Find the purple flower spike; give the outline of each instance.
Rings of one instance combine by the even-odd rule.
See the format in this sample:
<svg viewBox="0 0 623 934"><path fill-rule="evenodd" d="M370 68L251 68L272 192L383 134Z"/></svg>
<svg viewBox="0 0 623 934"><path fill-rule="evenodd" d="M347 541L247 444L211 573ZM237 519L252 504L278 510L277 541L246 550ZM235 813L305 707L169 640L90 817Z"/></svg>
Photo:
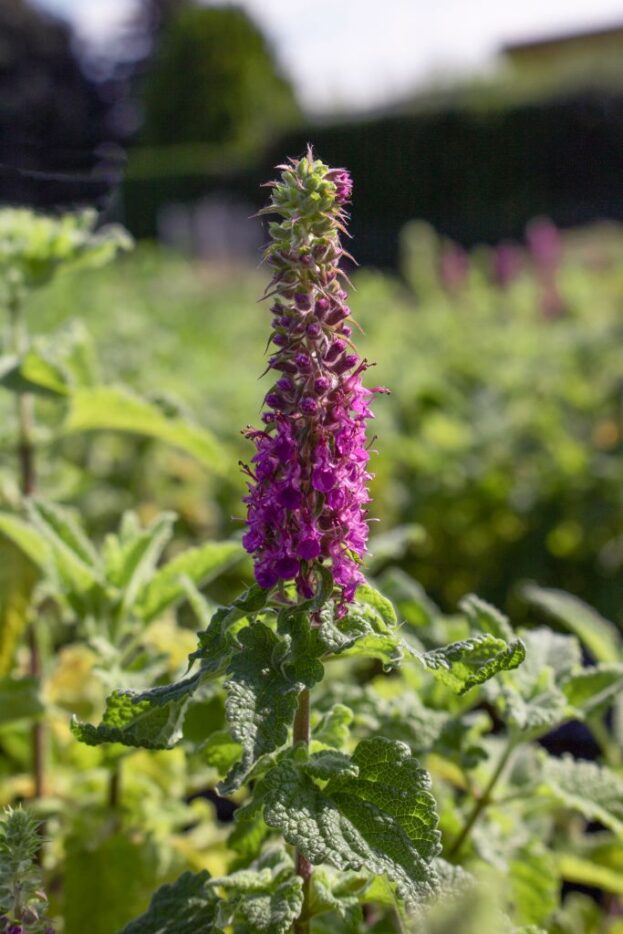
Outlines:
<svg viewBox="0 0 623 934"><path fill-rule="evenodd" d="M347 340L352 331L343 321L349 314L339 266L343 252L339 235L347 220L343 207L352 195L352 179L345 169L330 169L309 152L301 160L291 160L272 189L270 211L280 215L280 223L270 225L271 241L266 249L266 259L274 271L270 291L277 294L279 315L289 322L287 335L269 361L270 368L284 374L266 396L262 430L249 429L246 436L256 445L252 468L248 468L247 529L242 542L254 559L256 582L268 590L282 581L293 581L300 596L308 600L317 590L320 565L330 567L339 595L339 612L344 612L363 579L360 564L366 550L368 490L366 423L372 416L369 406L374 390L363 387L362 377L368 365L358 357ZM293 264L290 257L313 256L315 262Z"/></svg>

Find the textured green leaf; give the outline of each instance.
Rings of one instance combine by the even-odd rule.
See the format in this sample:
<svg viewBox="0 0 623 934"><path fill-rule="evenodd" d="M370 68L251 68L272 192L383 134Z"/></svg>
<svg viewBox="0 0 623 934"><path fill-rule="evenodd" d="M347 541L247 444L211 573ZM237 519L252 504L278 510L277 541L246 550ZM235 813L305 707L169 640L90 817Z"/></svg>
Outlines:
<svg viewBox="0 0 623 934"><path fill-rule="evenodd" d="M232 736L242 747L242 757L221 786L223 793L229 793L242 783L255 762L263 755L281 747L286 743L297 705L297 699L302 685L283 671L282 663L287 649L275 633L261 622L256 622L239 632L241 650L233 655L228 670L226 712Z"/></svg>
<svg viewBox="0 0 623 934"><path fill-rule="evenodd" d="M102 723L97 726L73 720L72 730L79 740L91 745L117 741L125 745L156 749L172 748L181 738L187 709L195 693L204 682L223 673L231 656L233 621L243 620L248 607L260 604L259 596L252 588L231 605L217 610L213 615L206 629L198 634L199 647L189 658L189 665L199 661L198 671L176 683L158 686L142 692L116 691L108 699ZM204 607L200 594L195 594L198 611L203 614Z"/></svg>
<svg viewBox="0 0 623 934"><path fill-rule="evenodd" d="M374 618L376 632L389 631L394 629L397 624L397 618L395 610L390 600L369 584L367 583L358 587L355 598L355 603L364 608L368 616Z"/></svg>
<svg viewBox="0 0 623 934"><path fill-rule="evenodd" d="M376 734L398 741L407 743L415 754L422 755L429 753L439 739L449 719L448 713L426 707L415 691L405 691L396 696L388 697L381 696L370 687L364 688L350 687L349 696L345 696L344 688L340 686L339 695L345 697L355 714L355 724L362 724L367 732Z"/></svg>
<svg viewBox="0 0 623 934"><path fill-rule="evenodd" d="M406 745L377 737L362 741L353 753L352 762L359 770L358 777L342 774L331 779L323 790L293 761L284 759L266 777L265 820L268 825L280 831L288 843L294 845L314 864L325 862L341 870L357 870L364 868L371 874L383 874L396 884L401 896L415 903L434 894L437 878L430 864L440 848L435 803L430 791L430 779L411 756Z"/></svg>
<svg viewBox="0 0 623 934"><path fill-rule="evenodd" d="M72 391L69 400L70 405L64 428L68 434L99 430L114 431L134 434L155 439L169 444L196 458L202 465L211 471L222 473L227 469L227 462L220 444L207 429L179 417L167 417L160 408L121 386L102 386L94 388L84 387Z"/></svg>
<svg viewBox="0 0 623 934"><path fill-rule="evenodd" d="M327 604L320 613L320 625L317 631L329 653L345 657L364 657L377 658L388 666L396 666L402 658L402 641L397 631L392 605L367 585L359 588L358 593L362 592L366 602L357 601L349 605L346 615L340 619L335 617L335 606L331 603Z"/></svg>
<svg viewBox="0 0 623 934"><path fill-rule="evenodd" d="M328 712L324 714L313 730L312 739L314 743L339 749L345 747L350 731L350 726L353 721L353 711L348 707L342 704L335 704Z"/></svg>
<svg viewBox="0 0 623 934"><path fill-rule="evenodd" d="M360 934L364 924L362 908L359 897L366 885L366 878L360 874L339 872L332 867L322 866L315 869L312 876L309 909L310 916L315 918L329 913L340 920L340 934ZM322 919L329 925L328 919ZM335 926L328 929L335 930Z"/></svg>
<svg viewBox="0 0 623 934"><path fill-rule="evenodd" d="M207 934L215 930L214 926L218 905L218 897L209 885L209 874L205 870L196 874L185 872L174 884L164 885L155 894L146 913L126 926L120 934L198 934L203 931Z"/></svg>
<svg viewBox="0 0 623 934"><path fill-rule="evenodd" d="M224 892L227 900L219 912L219 925L225 926L228 922L234 925L243 924L242 930L267 934L287 934L295 920L299 917L303 904L302 881L294 872L291 860L282 852L272 851L261 857L254 866L231 873L226 877L213 879L211 886Z"/></svg>
<svg viewBox="0 0 623 934"><path fill-rule="evenodd" d="M359 769L350 756L337 750L324 750L313 754L308 759L300 765L301 770L312 777L322 780L326 780L338 775L349 775L353 777L358 777Z"/></svg>
<svg viewBox="0 0 623 934"><path fill-rule="evenodd" d="M528 603L540 609L568 629L582 641L596 661L608 663L620 661L623 654L623 641L617 627L575 596L560 590L540 587L534 584L524 586L522 593Z"/></svg>
<svg viewBox="0 0 623 934"><path fill-rule="evenodd" d="M235 542L209 542L201 546L185 550L156 572L140 596L138 611L142 618L147 621L154 619L165 609L186 595L185 581L189 579L196 585L204 584L213 579L240 560L244 554L242 546Z"/></svg>
<svg viewBox="0 0 623 934"><path fill-rule="evenodd" d="M311 688L323 678L324 668L320 659L326 649L318 629L311 626L310 614L307 610L299 608L282 610L279 614L277 624L278 630L284 641L280 663L281 670L294 682L306 687Z"/></svg>
<svg viewBox="0 0 623 934"><path fill-rule="evenodd" d="M571 674L581 670L581 653L578 641L573 637L557 634L545 628L522 632L522 639L526 648L526 660L516 670L505 672L487 685L488 696L497 702L500 712L512 729L522 734L524 739L535 738L544 734L569 717L573 712L561 687Z"/></svg>
<svg viewBox="0 0 623 934"><path fill-rule="evenodd" d="M541 775L541 793L549 795L565 808L579 812L589 821L598 821L619 836L623 838L623 779L611 769L589 761L572 759L569 755L561 758L544 757Z"/></svg>
<svg viewBox="0 0 623 934"><path fill-rule="evenodd" d="M207 649L210 650L215 634L218 633L219 638L224 638L232 631L241 620L251 619L265 607L268 596L268 592L254 585L247 590L226 607L219 608L216 612L212 614L210 605L190 580L186 577L184 584L186 594L200 623L206 626L205 632L199 633L200 649L190 658L200 658L205 659L206 649L204 642L208 643Z"/></svg>
<svg viewBox="0 0 623 934"><path fill-rule="evenodd" d="M568 676L562 684L562 690L569 704L586 717L602 714L610 707L617 696L623 689L623 663L606 665L602 664L576 672Z"/></svg>
<svg viewBox="0 0 623 934"><path fill-rule="evenodd" d="M525 648L521 640L516 640L508 644L503 640L490 634L485 634L423 653L412 650L412 653L434 677L461 695L475 686L483 683L500 672L516 668L525 660Z"/></svg>
<svg viewBox="0 0 623 934"><path fill-rule="evenodd" d="M106 707L101 725L95 726L74 719L71 725L72 731L79 740L89 745L116 742L127 746L151 749L171 749L181 738L186 710L189 702L201 682L201 671L175 684L161 686L139 693L115 691L107 698Z"/></svg>
<svg viewBox="0 0 623 934"><path fill-rule="evenodd" d="M0 724L3 725L10 722L23 719L29 719L40 716L45 710L39 694L39 681L33 677L27 677L15 678L7 676L0 679Z"/></svg>

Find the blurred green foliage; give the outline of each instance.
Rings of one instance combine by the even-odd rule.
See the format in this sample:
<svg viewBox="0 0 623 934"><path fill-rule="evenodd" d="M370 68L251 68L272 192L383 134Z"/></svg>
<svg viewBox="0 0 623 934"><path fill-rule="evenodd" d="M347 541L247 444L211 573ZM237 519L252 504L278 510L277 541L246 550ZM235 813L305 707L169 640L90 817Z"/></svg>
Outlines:
<svg viewBox="0 0 623 934"><path fill-rule="evenodd" d="M464 283L450 291L417 264L423 255L428 269L442 247L432 233L430 247L409 240L427 237L421 227L403 234L403 281L368 270L357 273L351 304L364 333L357 342L365 355L380 362L368 379L391 389L393 397L376 401L378 452L373 459L373 516L382 520L381 529L416 522L425 528L423 541L407 543L401 563L446 607L470 589L504 605L514 583L524 577L569 589L612 617L620 618L623 517L622 503L623 405L620 349L623 332L623 239L617 229L606 227L568 235L557 280L564 311L553 320L543 316L542 287L527 255L514 281L505 290L491 284L492 253L482 249L473 253ZM208 266L145 245L113 269L67 275L31 303L31 314L46 330L58 326L69 307L82 309L106 373L147 394L160 406L188 408L242 459L251 454L239 431L253 419L270 384L268 378L258 381L269 313L266 304L255 304L263 283L256 273ZM48 477L50 488L75 495L89 520L108 530L121 510L137 504L147 517L159 506L177 510L187 537L227 534L240 527L242 478L233 470L224 479L207 475L196 463L151 441L97 435L87 439L70 436L60 443L72 460L72 471Z"/></svg>
<svg viewBox="0 0 623 934"><path fill-rule="evenodd" d="M42 867L52 917L66 934L153 931L154 915L166 931L197 930L219 906L219 929L286 931L301 905L288 851L258 853L266 835L277 829L295 846L321 844L326 867L313 873L314 934L414 929L385 881L366 877L349 830L334 854L324 846L320 815L343 791L363 814L353 771L377 756L392 784L378 789L387 802L404 789L399 771L413 753L431 773L433 796L424 812L430 830L438 813L446 857L434 865L443 897L430 919L429 933L458 930L619 934L623 782L620 778L622 639L615 624L568 594L532 585L520 589L518 607L529 624L516 639L508 618L472 594L456 604L461 591L500 592L523 576L563 585L619 612L616 581L621 562L621 383L619 359L623 240L617 228L596 228L559 237L547 222L531 227L531 255L514 245L512 258L481 248L468 255L421 223L404 229L402 279L367 271L357 274L352 299L362 353L379 360L377 381L393 389L392 400L379 399L373 513L383 521L368 568L388 598L366 585L341 623L326 613L314 643L304 607L272 618L257 587L215 612L251 575L238 541L211 542L241 527L243 481L234 457L250 457L238 431L258 410L271 380L257 381L270 310L256 301L265 277L242 268L208 265L145 245L107 270L95 267L126 242L117 235L93 239L88 218L49 222L8 212L3 233L10 281L18 284L6 329L1 367L0 546L5 569L0 603L1 803L33 797L32 735L42 728L45 782L29 806L47 825ZM312 759L287 758L292 683L317 684L325 662L330 670L314 697ZM17 477L15 397L31 399L36 416L28 438L38 469L37 499L21 497ZM397 881L406 851L394 845L371 869ZM545 754L565 729L574 753L594 755L599 763ZM320 803L309 810L282 782L291 770ZM602 904L575 894L558 905L562 882L598 889ZM264 817L238 788L243 773L254 776ZM10 320L20 311L31 328L12 352ZM543 613L573 636L534 626ZM404 815L380 809L397 832ZM444 609L430 599L415 578L422 578ZM474 890L463 868L487 884ZM188 677L189 652L202 664ZM227 824L241 802L229 841ZM141 692L136 704L120 687ZM165 882L146 914L149 895Z"/></svg>

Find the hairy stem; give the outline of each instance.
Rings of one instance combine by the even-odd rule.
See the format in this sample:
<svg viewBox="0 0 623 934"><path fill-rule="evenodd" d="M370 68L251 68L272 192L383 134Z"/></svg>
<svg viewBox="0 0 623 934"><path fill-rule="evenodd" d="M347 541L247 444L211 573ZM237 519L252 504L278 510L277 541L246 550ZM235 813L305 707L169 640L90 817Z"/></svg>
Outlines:
<svg viewBox="0 0 623 934"><path fill-rule="evenodd" d="M293 934L310 934L310 923L308 917L309 901L312 870L312 866L302 853L296 851L295 860L296 872L301 877L303 885L303 906L300 918L295 923L293 927ZM310 694L308 689L304 689L299 696L298 705L293 726L293 743L305 743L308 747L310 739Z"/></svg>
<svg viewBox="0 0 623 934"><path fill-rule="evenodd" d="M453 844L447 854L450 859L458 854L469 837L481 814L491 802L491 795L507 764L516 747L516 737L510 737L497 765L480 797L476 801L461 831Z"/></svg>
<svg viewBox="0 0 623 934"><path fill-rule="evenodd" d="M21 492L25 498L34 494L36 481L33 433L34 426L33 399L30 393L17 390L17 420L18 428L17 447L19 463L19 476ZM45 740L43 724L38 721L33 724L31 732L32 762L34 797L39 798L44 795L45 757ZM14 299L9 307L14 351L16 355L21 355L27 347L27 336L20 300ZM36 678L41 676L41 659L36 627L32 622L28 631L28 642L30 654L29 673Z"/></svg>

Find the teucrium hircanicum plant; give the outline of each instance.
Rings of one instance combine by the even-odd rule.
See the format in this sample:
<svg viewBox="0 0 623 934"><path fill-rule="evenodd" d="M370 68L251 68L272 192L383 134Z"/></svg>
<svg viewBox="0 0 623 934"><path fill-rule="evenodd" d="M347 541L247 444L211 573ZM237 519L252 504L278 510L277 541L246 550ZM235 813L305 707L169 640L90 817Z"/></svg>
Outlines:
<svg viewBox="0 0 623 934"><path fill-rule="evenodd" d="M281 167L266 211L276 215L265 256L274 273L266 295L271 301L273 351L267 367L275 382L266 395L262 429L246 431L257 449L249 467L248 519L244 545L254 558L256 583L230 604L213 612L196 589L187 592L204 627L183 679L141 691L114 691L98 727L75 721L74 734L90 745L111 742L162 750L184 741L221 772L220 794L249 792L238 812L229 845L237 856L228 877L186 874L157 893L147 914L126 927L126 934L152 931L156 918L160 932L223 931L308 932L328 914L346 930L357 931L363 924L362 903L376 902L405 917L465 880L440 858L440 832L430 779L404 742L378 734L350 738L351 712L339 703L317 715L310 700L329 663L355 658L395 669L404 658L460 694L521 663L525 648L502 629L479 627L471 638L430 650L416 640L404 641L392 603L365 579L361 566L367 546L368 452L365 429L372 391L361 383L367 364L354 352L340 261L352 183L348 171L330 169L309 152ZM225 730L206 727L198 742L196 736L202 701L215 682L225 687ZM194 723L191 742L187 723Z"/></svg>

